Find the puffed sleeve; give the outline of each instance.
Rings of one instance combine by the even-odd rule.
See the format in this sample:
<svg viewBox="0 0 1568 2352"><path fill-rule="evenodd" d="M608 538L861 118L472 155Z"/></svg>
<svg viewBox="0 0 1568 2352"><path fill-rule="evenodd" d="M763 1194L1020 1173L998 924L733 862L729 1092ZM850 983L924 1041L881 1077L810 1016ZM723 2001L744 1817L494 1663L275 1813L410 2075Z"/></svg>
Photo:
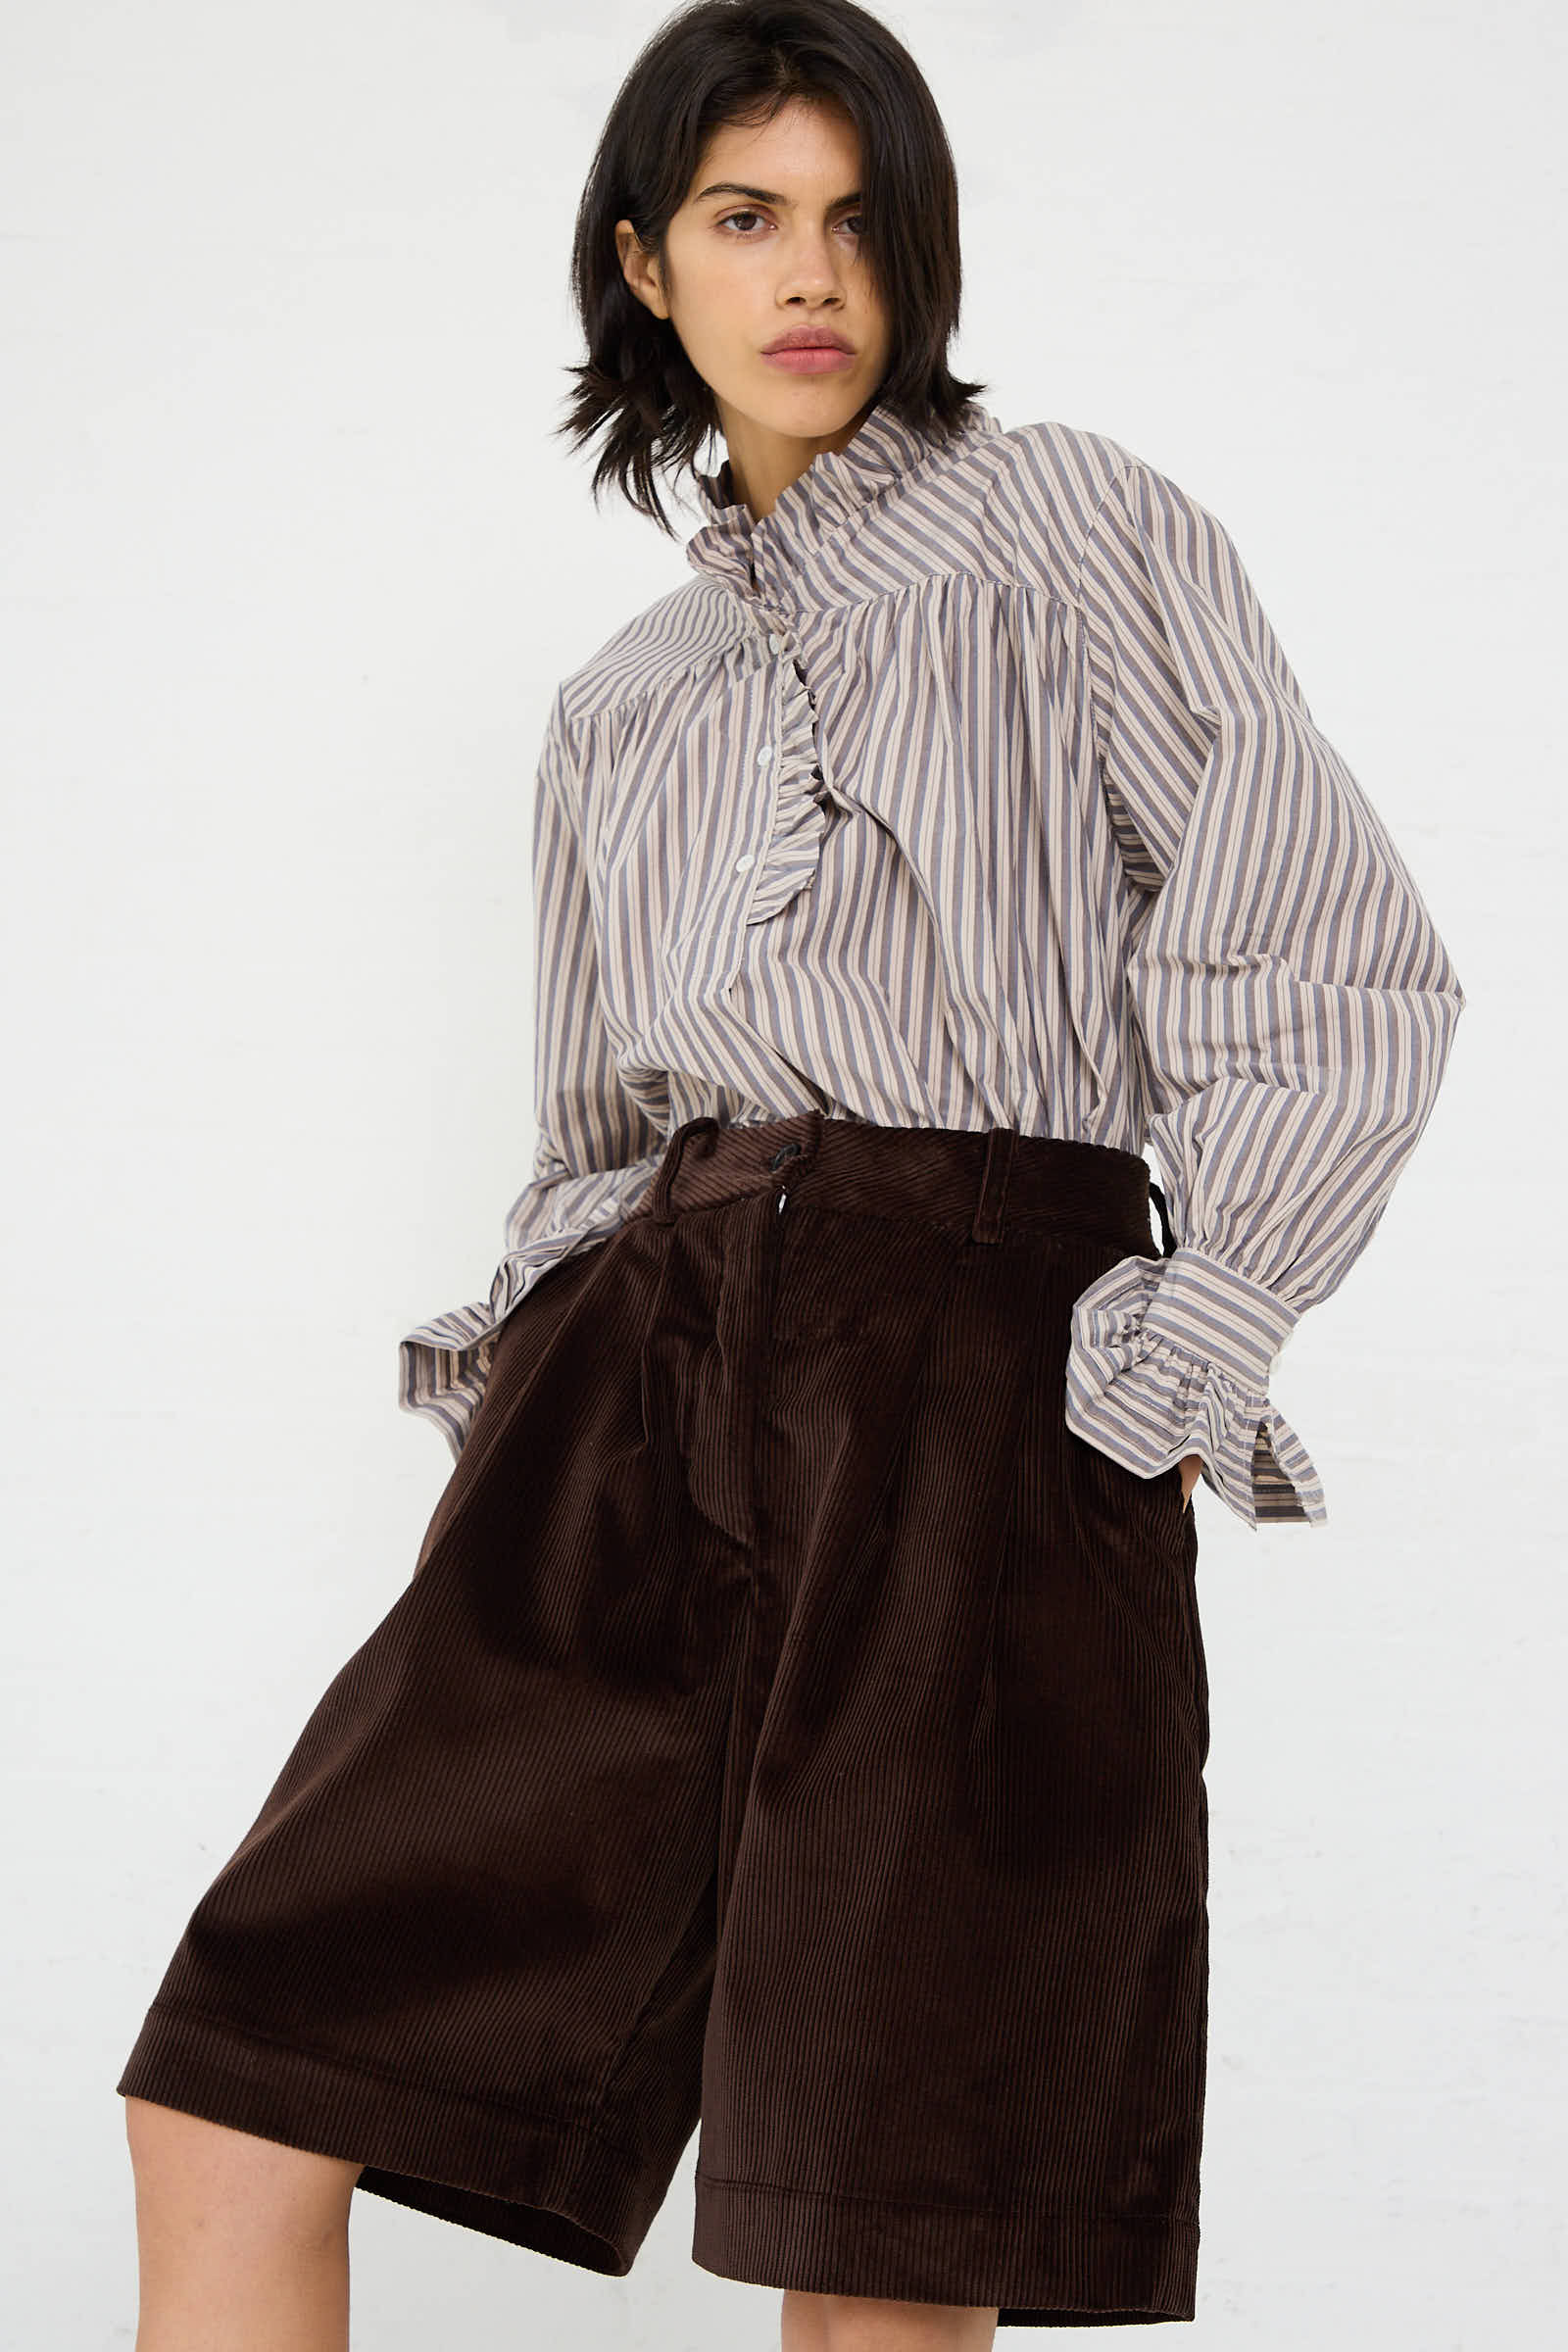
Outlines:
<svg viewBox="0 0 1568 2352"><path fill-rule="evenodd" d="M1465 998L1449 955L1388 831L1339 754L1318 730L1237 552L1220 523L1166 476L1132 457L1100 504L1084 544L1077 587L1101 780L1134 901L1125 965L1130 1029L1150 1110L1150 1138L1165 1179L1176 1247L1164 1257L1126 1256L1074 1302L1066 1420L1074 1432L1134 1471L1150 1477L1198 1452L1204 1481L1247 1522L1327 1519L1318 1470L1268 1396L1272 1366L1303 1311L1333 1293L1368 1243L1433 1108Z"/></svg>
<svg viewBox="0 0 1568 2352"><path fill-rule="evenodd" d="M533 846L536 978L534 1091L538 1135L533 1176L507 1212L505 1250L485 1298L439 1313L400 1340L398 1398L403 1409L430 1417L442 1430L455 1460L461 1454L487 1384L499 1324L551 1268L575 1251L599 1246L630 1214L657 1172L662 1131L657 1114L668 1107L662 1079L644 1101L633 1094L618 1070L601 1001L599 962L580 817L579 782L568 750L559 688L537 770Z"/></svg>
<svg viewBox="0 0 1568 2352"><path fill-rule="evenodd" d="M542 1243L552 1263L569 1248L597 1240L621 1222L651 1181L663 1147L662 1126L622 1080L605 1015L582 829L581 797L567 751L562 690L558 689L538 767L533 833L535 934L535 1109L538 1137L531 1181L507 1213L507 1250L526 1264Z"/></svg>

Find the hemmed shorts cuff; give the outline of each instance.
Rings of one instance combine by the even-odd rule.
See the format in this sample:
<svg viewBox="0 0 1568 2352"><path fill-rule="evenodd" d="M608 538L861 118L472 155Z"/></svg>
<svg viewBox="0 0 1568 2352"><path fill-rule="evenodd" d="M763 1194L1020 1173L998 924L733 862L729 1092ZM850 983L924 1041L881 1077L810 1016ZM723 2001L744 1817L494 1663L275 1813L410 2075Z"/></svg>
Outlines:
<svg viewBox="0 0 1568 2352"><path fill-rule="evenodd" d="M805 2291L998 2308L1002 2326L1092 2326L1194 2320L1200 2225L1171 2217L1041 2213L1023 2205L1006 2212L894 2203L719 2180L698 2170L693 2255L698 2266L729 2278Z"/></svg>
<svg viewBox="0 0 1568 2352"><path fill-rule="evenodd" d="M381 2075L293 2047L188 2008L154 1999L116 2089L301 2149L363 2164L358 2188L608 2276L624 2277L667 2190L668 2181L589 2123L543 2118Z"/></svg>

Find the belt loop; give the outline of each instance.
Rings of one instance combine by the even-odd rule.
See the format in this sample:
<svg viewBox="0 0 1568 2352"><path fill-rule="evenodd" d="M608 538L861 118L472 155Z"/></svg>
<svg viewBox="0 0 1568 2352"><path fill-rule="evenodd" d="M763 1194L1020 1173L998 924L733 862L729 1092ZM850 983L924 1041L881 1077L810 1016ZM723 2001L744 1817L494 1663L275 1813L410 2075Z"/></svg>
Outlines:
<svg viewBox="0 0 1568 2352"><path fill-rule="evenodd" d="M672 1222L676 1213L670 1200L670 1190L686 1142L699 1131L708 1128L718 1131L720 1123L715 1116L705 1114L687 1121L675 1129L667 1145L650 1195L650 1213L656 1221L665 1225Z"/></svg>
<svg viewBox="0 0 1568 2352"><path fill-rule="evenodd" d="M1156 1205L1160 1222L1162 1239L1161 1246L1163 1255L1167 1257L1175 1253L1176 1245L1170 1222L1165 1195L1156 1181L1151 1176L1149 1182L1149 1193Z"/></svg>
<svg viewBox="0 0 1568 2352"><path fill-rule="evenodd" d="M985 1164L978 1203L971 1227L971 1238L979 1242L994 1243L1000 1239L1003 1228L1004 1205L1018 1131L1011 1127L991 1129L988 1137Z"/></svg>

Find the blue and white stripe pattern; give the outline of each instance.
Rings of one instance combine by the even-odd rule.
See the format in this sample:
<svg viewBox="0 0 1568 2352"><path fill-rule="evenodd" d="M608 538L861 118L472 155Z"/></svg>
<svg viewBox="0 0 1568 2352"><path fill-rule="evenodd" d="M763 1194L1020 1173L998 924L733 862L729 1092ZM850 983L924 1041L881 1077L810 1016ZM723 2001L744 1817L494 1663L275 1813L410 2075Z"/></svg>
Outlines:
<svg viewBox="0 0 1568 2352"><path fill-rule="evenodd" d="M707 520L686 546L694 577L629 620L557 689L541 750L535 818L537 1152L487 1298L441 1314L401 1340L399 1403L439 1423L456 1458L482 1394L500 1321L555 1261L607 1238L642 1200L672 1127L701 1113L745 1122L819 1107L834 1116L1074 1138L1154 1155L1169 1199L1175 1253L1120 1260L1077 1299L1068 1369L1068 1426L1128 1468L1150 1477L1197 1451L1207 1483L1248 1523L1327 1518L1319 1473L1268 1396L1270 1369L1303 1310L1332 1293L1366 1244L1432 1109L1464 999L1451 959L1388 831L1310 712L1233 544L1219 522L1172 480L1104 435L1052 421L1011 429L975 406L948 440L874 408L845 450L820 454L760 522L733 497L728 466L700 479Z"/></svg>

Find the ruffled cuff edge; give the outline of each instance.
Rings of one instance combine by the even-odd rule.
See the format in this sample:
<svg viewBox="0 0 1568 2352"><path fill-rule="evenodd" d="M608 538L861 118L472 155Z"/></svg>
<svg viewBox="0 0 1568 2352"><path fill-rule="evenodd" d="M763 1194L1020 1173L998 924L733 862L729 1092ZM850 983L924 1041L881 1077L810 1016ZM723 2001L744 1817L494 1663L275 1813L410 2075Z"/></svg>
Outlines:
<svg viewBox="0 0 1568 2352"><path fill-rule="evenodd" d="M1290 1519L1321 1524L1328 1518L1320 1478L1298 1436L1267 1398L1268 1369L1299 1318L1258 1285L1188 1249L1161 1259L1130 1254L1084 1291L1073 1309L1067 1375L1067 1426L1138 1476L1154 1477L1194 1452L1202 1457L1202 1480L1250 1526Z"/></svg>

